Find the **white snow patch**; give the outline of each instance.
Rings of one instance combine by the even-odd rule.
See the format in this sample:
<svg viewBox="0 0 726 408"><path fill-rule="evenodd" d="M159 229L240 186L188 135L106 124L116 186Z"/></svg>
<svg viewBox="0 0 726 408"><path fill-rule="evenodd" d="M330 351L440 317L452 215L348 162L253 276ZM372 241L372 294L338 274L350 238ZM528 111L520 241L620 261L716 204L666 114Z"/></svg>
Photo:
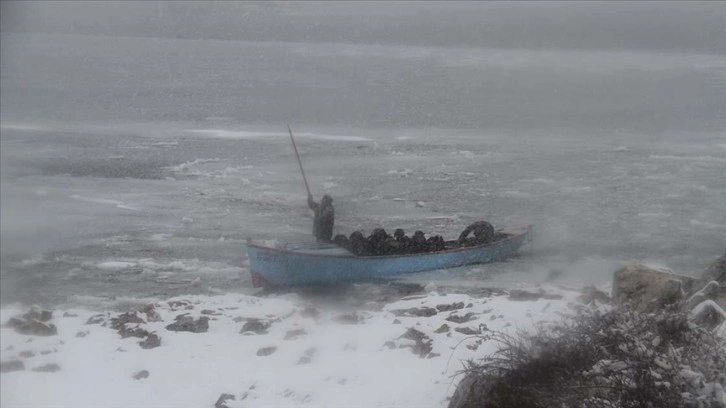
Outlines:
<svg viewBox="0 0 726 408"><path fill-rule="evenodd" d="M319 313L315 319L300 312L310 305L293 294L282 297L257 297L234 294L215 296L187 296L173 300L188 300L193 309L172 310L167 302L156 302L156 309L162 320L139 325L161 336L161 347L146 350L139 347L137 337L122 338L108 326L83 324L92 316L105 311L77 308L54 311L52 323L58 327L58 336L34 337L32 343L26 343L28 338L7 327L0 328L2 361L18 358L21 351L31 350L36 356L24 359L26 370L2 374L1 406L91 406L95 407L148 406L200 407L213 405L223 392L237 397L227 405L291 407L304 405L310 407L355 406L376 407L391 406L444 407L457 379L452 377L467 359L479 358L494 350L495 343L454 331L459 327L492 330L530 330L537 322L558 319L557 314L565 311L575 292L561 300L509 301L506 297L476 298L461 294L439 295L434 292L386 304L381 311L357 310L358 324L343 324L338 319L343 312L336 307L326 308L313 303ZM196 319L204 309L215 312L206 333L173 332L164 328L180 314L187 313ZM422 358L404 346L413 342L399 338L411 327L432 339L432 353ZM415 307L435 308L439 305L451 305L460 301L466 307L428 317L395 316L393 311ZM246 320L252 318L271 323L267 334L239 333ZM0 309L0 320L5 321L24 312L20 307L9 305ZM453 313L462 316L473 312L473 321L459 324L444 320ZM62 368L56 373L38 373L31 369L49 363L56 363ZM135 381L131 375L141 370L148 370L149 377ZM128 307L141 307L143 299L124 299ZM257 354L264 347L277 347L269 356ZM444 323L451 329L447 332L435 333ZM62 318L64 310L76 315ZM393 349L383 345L389 342L397 344ZM290 334L294 330L301 330L295 337Z"/></svg>

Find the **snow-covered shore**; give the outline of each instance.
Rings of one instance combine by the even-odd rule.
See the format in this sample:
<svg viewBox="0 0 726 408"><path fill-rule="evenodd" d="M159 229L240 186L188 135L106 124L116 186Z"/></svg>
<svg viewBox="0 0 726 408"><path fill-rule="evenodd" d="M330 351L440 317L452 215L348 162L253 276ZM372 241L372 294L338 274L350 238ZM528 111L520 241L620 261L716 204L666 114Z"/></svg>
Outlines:
<svg viewBox="0 0 726 408"><path fill-rule="evenodd" d="M555 319L575 301L580 292L557 287L529 288L527 292L502 291L490 296L439 293L434 290L361 309L351 310L290 294L261 297L236 294L213 296L188 296L156 302L153 308L127 315L141 318L143 322L122 324L119 312L78 309L55 310L48 323L57 327L57 335L43 336L20 334L6 322L27 312L27 306L6 306L0 310L3 372L0 404L4 407L213 407L223 393L235 396L217 405L232 407L298 406L317 407L344 406L375 407L443 407L454 391L463 360L482 357L497 345L476 334L497 331L527 330L538 322ZM166 328L185 313L199 323L208 319L208 330L199 332L172 331ZM159 347L141 348L139 336L122 338L120 332L138 327L161 337ZM11 371L11 361L22 361L23 369Z"/></svg>

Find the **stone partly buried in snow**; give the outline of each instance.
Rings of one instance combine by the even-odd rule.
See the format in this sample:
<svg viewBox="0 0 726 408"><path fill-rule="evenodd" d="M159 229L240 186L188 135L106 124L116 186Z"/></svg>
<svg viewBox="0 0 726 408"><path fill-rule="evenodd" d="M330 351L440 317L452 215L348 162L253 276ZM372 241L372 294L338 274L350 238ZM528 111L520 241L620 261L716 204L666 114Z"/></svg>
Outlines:
<svg viewBox="0 0 726 408"><path fill-rule="evenodd" d="M144 369L144 370L139 371L134 374L133 374L132 378L138 380L146 378L148 378L150 374L149 371Z"/></svg>
<svg viewBox="0 0 726 408"><path fill-rule="evenodd" d="M148 334L144 340L139 342L140 347L144 349L152 349L160 346L161 344L161 338L157 335L154 333L148 333Z"/></svg>
<svg viewBox="0 0 726 408"><path fill-rule="evenodd" d="M290 330L284 335L284 340L292 340L304 335L308 334L307 333L304 329L292 329L294 330Z"/></svg>
<svg viewBox="0 0 726 408"><path fill-rule="evenodd" d="M346 313L348 314L343 314L335 316L331 319L335 322L341 324L352 324L350 325L360 324L365 321L365 317L359 314L355 313Z"/></svg>
<svg viewBox="0 0 726 408"><path fill-rule="evenodd" d="M695 279L687 276L677 275L668 269L656 269L639 262L632 262L615 271L613 279L613 298L616 305L630 304L639 312L651 312L658 310L664 306L684 300L686 292L693 287Z"/></svg>
<svg viewBox="0 0 726 408"><path fill-rule="evenodd" d="M234 401L236 399L234 395L226 393L222 393L214 405L215 408L229 408L229 407L226 403L227 400L232 400Z"/></svg>
<svg viewBox="0 0 726 408"><path fill-rule="evenodd" d="M56 372L62 369L61 368L58 364L53 363L49 363L42 366L36 367L32 369L32 371L37 372Z"/></svg>
<svg viewBox="0 0 726 408"><path fill-rule="evenodd" d="M263 334L267 334L269 328L271 327L272 323L267 321L262 321L258 319L249 319L243 326L239 332L243 334L248 333L254 333L259 335Z"/></svg>
<svg viewBox="0 0 726 408"><path fill-rule="evenodd" d="M30 310L22 316L26 320L30 321L31 320L37 320L42 322L46 322L52 319L52 311L42 310L38 305L33 305Z"/></svg>
<svg viewBox="0 0 726 408"><path fill-rule="evenodd" d="M405 309L401 309L391 310L391 313L395 316L425 317L435 316L438 312L436 308L426 307L418 308L414 307L414 308Z"/></svg>
<svg viewBox="0 0 726 408"><path fill-rule="evenodd" d="M480 324L477 328L465 327L458 327L454 329L457 332L467 335L480 335L483 331L488 330L487 326L483 324Z"/></svg>
<svg viewBox="0 0 726 408"><path fill-rule="evenodd" d="M11 318L6 322L5 327L13 328L19 334L39 336L51 336L57 334L57 329L55 325L47 323L52 317L52 312L50 311L40 309L38 306L33 306L29 311L21 316Z"/></svg>
<svg viewBox="0 0 726 408"><path fill-rule="evenodd" d="M277 350L277 346L270 346L268 347L264 347L259 349L256 354L258 356L267 356L272 354Z"/></svg>
<svg viewBox="0 0 726 408"><path fill-rule="evenodd" d="M149 304L145 306L140 310L140 311L145 314L146 314L147 318L145 319L149 322L156 322L161 321L163 320L160 314L156 311L155 306L154 304Z"/></svg>
<svg viewBox="0 0 726 408"><path fill-rule="evenodd" d="M465 307L465 306L464 302L455 302L457 303L447 304L441 304L436 306L436 308L439 312L443 312L461 309Z"/></svg>
<svg viewBox="0 0 726 408"><path fill-rule="evenodd" d="M181 309L187 310L191 310L194 309L194 305L188 300L175 300L167 302L167 303L172 311L175 311Z"/></svg>
<svg viewBox="0 0 726 408"><path fill-rule="evenodd" d="M52 336L57 334L57 329L55 325L48 323L44 323L40 321L36 320L31 320L29 321L22 321L18 324L14 326L16 332L20 334L38 336Z"/></svg>
<svg viewBox="0 0 726 408"><path fill-rule="evenodd" d="M413 328L409 328L405 333L400 336L395 342L391 341L387 342L384 346L391 348L411 348L412 352L422 358L429 356L433 348L433 340L423 333ZM410 344L412 340L413 344Z"/></svg>
<svg viewBox="0 0 726 408"><path fill-rule="evenodd" d="M142 349L152 349L161 346L161 339L157 334L150 332L140 325L147 323L139 316L139 312L127 312L110 319L111 323L111 328L117 331L122 338L135 337L144 339L138 343Z"/></svg>
<svg viewBox="0 0 726 408"><path fill-rule="evenodd" d="M206 332L209 328L209 317L205 316L199 317L196 321L193 317L186 315L180 315L175 318L176 322L166 326L166 329L172 331L183 331L195 333L201 333Z"/></svg>
<svg viewBox="0 0 726 408"><path fill-rule="evenodd" d="M137 312L127 312L110 319L111 323L111 328L118 331L122 334L122 337L129 337L120 332L127 330L127 324L142 324L146 323L144 319L138 316Z"/></svg>
<svg viewBox="0 0 726 408"><path fill-rule="evenodd" d="M477 313L471 312L469 312L464 315L452 314L444 320L459 324L469 322L469 321L477 319L478 317Z"/></svg>
<svg viewBox="0 0 726 408"><path fill-rule="evenodd" d="M13 360L9 361L6 361L0 362L0 372L3 373L11 372L16 371L21 371L25 370L25 366L23 362L19 360Z"/></svg>

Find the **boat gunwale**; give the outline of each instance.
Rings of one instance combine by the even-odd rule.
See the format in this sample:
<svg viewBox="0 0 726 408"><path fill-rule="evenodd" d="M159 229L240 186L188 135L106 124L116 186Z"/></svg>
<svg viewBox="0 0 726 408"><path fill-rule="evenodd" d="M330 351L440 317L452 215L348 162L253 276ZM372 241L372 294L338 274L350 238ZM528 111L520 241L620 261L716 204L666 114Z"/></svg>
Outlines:
<svg viewBox="0 0 726 408"><path fill-rule="evenodd" d="M247 247L253 247L259 249L267 250L273 252L325 258L365 259L388 259L406 257L428 256L461 252L487 248L488 247L493 247L526 235L531 234L531 225L519 226L506 228L499 231L512 230L517 230L521 229L522 231L504 239L485 244L466 247L456 248L439 251L418 253L382 255L371 255L361 256L353 254L326 254L311 252L303 252L282 248L274 248L254 243L251 237L247 239Z"/></svg>

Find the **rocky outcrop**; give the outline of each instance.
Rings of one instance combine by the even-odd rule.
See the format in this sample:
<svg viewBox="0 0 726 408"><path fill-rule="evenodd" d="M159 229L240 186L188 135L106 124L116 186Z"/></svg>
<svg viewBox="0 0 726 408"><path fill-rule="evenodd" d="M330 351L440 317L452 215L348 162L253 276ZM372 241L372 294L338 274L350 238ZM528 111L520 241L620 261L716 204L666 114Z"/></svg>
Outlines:
<svg viewBox="0 0 726 408"><path fill-rule="evenodd" d="M587 305L597 302L604 304L610 304L611 300L610 296L604 292L599 290L593 286L587 286L582 289L581 294L578 298L579 301L584 304Z"/></svg>
<svg viewBox="0 0 726 408"><path fill-rule="evenodd" d="M476 408L487 407L493 382L489 379L477 372L471 371L464 377L457 387L449 402L448 408Z"/></svg>
<svg viewBox="0 0 726 408"><path fill-rule="evenodd" d="M645 312L655 312L668 305L678 304L689 312L689 320L698 325L713 331L721 337L726 337L726 285L724 271L726 267L726 259L722 256L709 265L704 271L700 280L688 276L678 275L669 270L651 267L639 262L633 262L617 270L614 275L613 284L613 296L616 306L627 304L631 305L636 311Z"/></svg>
<svg viewBox="0 0 726 408"><path fill-rule="evenodd" d="M686 295L686 288L690 288L695 280L694 278L678 275L669 270L652 267L640 262L633 262L620 268L614 273L613 282L613 296L616 306L627 304L631 305L635 310L642 312L652 312L670 304L674 304L685 299Z"/></svg>
<svg viewBox="0 0 726 408"><path fill-rule="evenodd" d="M726 254L715 260L705 268L698 283L701 289L691 297L699 297L703 300L707 299L712 300L723 309L726 309ZM695 303L695 301L689 301L689 303Z"/></svg>
<svg viewBox="0 0 726 408"><path fill-rule="evenodd" d="M711 281L717 281L722 286L726 285L726 255L722 255L711 263L710 265L706 267L701 278L701 282L705 284Z"/></svg>

